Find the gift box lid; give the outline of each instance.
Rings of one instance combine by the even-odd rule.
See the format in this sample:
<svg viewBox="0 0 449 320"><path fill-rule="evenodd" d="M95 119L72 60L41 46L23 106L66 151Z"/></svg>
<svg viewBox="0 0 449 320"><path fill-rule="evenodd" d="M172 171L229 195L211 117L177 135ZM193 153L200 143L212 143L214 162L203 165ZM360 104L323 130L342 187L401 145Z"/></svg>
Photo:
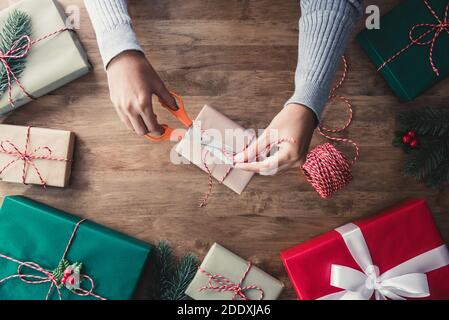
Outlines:
<svg viewBox="0 0 449 320"><path fill-rule="evenodd" d="M103 226L90 221L84 221L79 227L67 252L67 260L72 263L77 262L83 263L82 272L92 278L95 284L94 293L108 299L130 299L138 282L140 275L150 253L151 249L148 244ZM4 199L0 212L0 253L19 260L37 263L43 268L49 270L56 268L68 243L75 226L82 219L75 216L21 196L9 196ZM45 299L50 284L28 284L16 278L3 282L0 287L0 299ZM18 264L0 258L0 280L17 272ZM80 299L85 298L74 294L65 289L61 289L62 299ZM54 289L49 299L59 299ZM33 270L25 268L21 272L34 274Z"/></svg>
<svg viewBox="0 0 449 320"><path fill-rule="evenodd" d="M353 222L361 229L365 239L374 264L379 267L381 274L400 264L421 254L444 244L439 232L436 227L429 209L425 201L418 199L411 199L385 210L379 214ZM341 265L360 270L339 232L333 230L329 232L281 252L281 258L299 299L317 299L329 294L341 291L341 289L331 286L330 282L331 270L332 265ZM449 299L449 282L445 279L449 278L449 267L447 266L427 273L428 280L432 299Z"/></svg>

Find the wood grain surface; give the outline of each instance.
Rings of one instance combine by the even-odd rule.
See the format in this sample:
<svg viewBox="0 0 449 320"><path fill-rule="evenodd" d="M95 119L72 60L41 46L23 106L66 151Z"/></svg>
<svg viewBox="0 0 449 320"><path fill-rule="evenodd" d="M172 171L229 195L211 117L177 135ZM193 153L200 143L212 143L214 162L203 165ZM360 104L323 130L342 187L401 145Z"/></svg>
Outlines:
<svg viewBox="0 0 449 320"><path fill-rule="evenodd" d="M273 177L256 176L243 194L238 196L224 186L216 186L208 206L200 209L196 206L207 186L207 176L193 165L172 165L169 158L173 145L169 143L154 144L129 132L120 122L109 100L108 88L94 33L82 0L62 0L63 5L77 4L81 9L81 29L79 35L94 68L90 74L9 114L4 123L72 130L77 136L74 165L70 187L63 189L0 183L0 195L20 194L95 221L152 243L160 239L168 239L179 254L190 250L202 258L212 243L217 242L253 262L287 284L282 299L294 299L295 295L279 257L279 251L302 242L352 220L371 214L409 197L420 197L428 200L445 241L449 241L449 192L427 189L401 173L404 157L402 151L391 147L397 112L411 108L427 106L447 106L448 79L444 80L411 103L401 103L392 93L358 45L353 40L347 50L350 66L349 78L340 91L352 99L355 109L354 122L344 135L360 143L360 159L354 168L355 179L345 190L328 200L322 200L296 169ZM130 2L130 11L134 19L136 32L151 61L169 87L183 95L191 115L196 116L204 104L209 104L246 128L265 128L293 91L293 80L297 57L298 20L300 13L298 0L136 0ZM324 118L329 125L341 123L345 118L343 106L331 105ZM369 4L379 4L382 14L397 4L397 0L370 0ZM173 123L165 112L158 112L160 119ZM315 136L312 146L325 142L322 138ZM12 2L0 0L1 8ZM353 150L341 146L349 155Z"/></svg>

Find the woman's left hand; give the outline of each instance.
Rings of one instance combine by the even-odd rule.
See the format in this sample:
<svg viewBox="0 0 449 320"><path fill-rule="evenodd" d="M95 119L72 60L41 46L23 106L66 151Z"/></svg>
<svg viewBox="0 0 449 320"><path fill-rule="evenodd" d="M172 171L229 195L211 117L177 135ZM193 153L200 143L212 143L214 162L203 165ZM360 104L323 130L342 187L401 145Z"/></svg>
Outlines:
<svg viewBox="0 0 449 320"><path fill-rule="evenodd" d="M273 175L279 172L287 169L301 166L304 162L316 124L316 117L313 111L304 105L294 104L289 104L282 109L275 117L260 137L248 146L245 150L234 157L235 164L235 168L258 173L262 175ZM274 143L283 138L291 139L278 144L279 151L272 155L260 160L260 153L266 151L267 146Z"/></svg>

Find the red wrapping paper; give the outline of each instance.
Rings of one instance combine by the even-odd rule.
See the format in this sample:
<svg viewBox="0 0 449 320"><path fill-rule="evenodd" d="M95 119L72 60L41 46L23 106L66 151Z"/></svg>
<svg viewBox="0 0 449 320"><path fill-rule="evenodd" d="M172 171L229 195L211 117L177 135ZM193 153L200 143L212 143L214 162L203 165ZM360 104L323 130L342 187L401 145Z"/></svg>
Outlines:
<svg viewBox="0 0 449 320"><path fill-rule="evenodd" d="M425 201L417 199L411 199L388 209L380 214L354 222L361 230L368 246L374 264L378 266L381 274L405 261L444 244L440 234L436 227L429 209ZM362 271L353 258L342 237L337 231L333 230L306 242L281 252L281 257L288 274L299 299L304 300L316 299L342 290L330 285L331 264L336 264L346 266ZM426 273L431 295L425 299L449 299L449 265Z"/></svg>

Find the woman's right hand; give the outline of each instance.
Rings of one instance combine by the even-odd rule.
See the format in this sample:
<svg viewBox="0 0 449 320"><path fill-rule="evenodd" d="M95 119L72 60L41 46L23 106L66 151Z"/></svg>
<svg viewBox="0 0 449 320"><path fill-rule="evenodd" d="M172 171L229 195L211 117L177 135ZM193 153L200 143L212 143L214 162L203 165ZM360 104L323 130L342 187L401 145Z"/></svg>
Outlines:
<svg viewBox="0 0 449 320"><path fill-rule="evenodd" d="M171 95L158 75L144 55L136 51L125 51L113 59L107 67L107 74L111 100L122 122L131 130L142 136L148 133L155 135L159 135L163 133L163 129L158 122L152 106L152 95L155 94L170 107L175 110L177 109L176 101Z"/></svg>

